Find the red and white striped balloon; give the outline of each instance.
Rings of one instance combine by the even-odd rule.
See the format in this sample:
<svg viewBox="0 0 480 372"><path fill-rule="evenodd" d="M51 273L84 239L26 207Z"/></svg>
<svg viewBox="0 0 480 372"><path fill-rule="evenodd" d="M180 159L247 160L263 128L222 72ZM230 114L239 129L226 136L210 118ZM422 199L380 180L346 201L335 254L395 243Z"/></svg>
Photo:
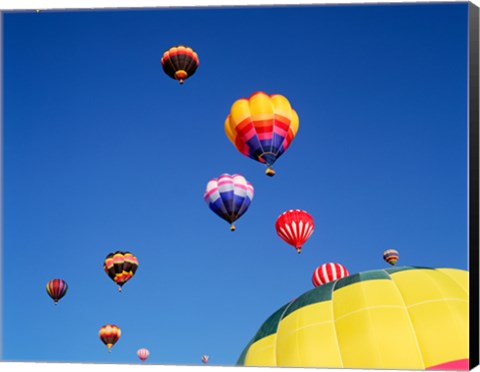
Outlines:
<svg viewBox="0 0 480 372"><path fill-rule="evenodd" d="M137 355L142 361L143 363L149 356L149 350L145 348L142 348L137 351Z"/></svg>
<svg viewBox="0 0 480 372"><path fill-rule="evenodd" d="M276 221L275 225L277 233L284 241L293 246L294 246L298 253L301 253L301 249L302 247L312 234L314 230L314 222L312 216L305 211L297 209L287 211L280 215Z"/></svg>
<svg viewBox="0 0 480 372"><path fill-rule="evenodd" d="M322 285L335 280L349 276L349 272L343 265L336 263L326 263L321 265L314 270L312 278L312 282L315 287Z"/></svg>
<svg viewBox="0 0 480 372"><path fill-rule="evenodd" d="M207 355L202 355L201 359L202 363L207 364L209 360L209 356Z"/></svg>

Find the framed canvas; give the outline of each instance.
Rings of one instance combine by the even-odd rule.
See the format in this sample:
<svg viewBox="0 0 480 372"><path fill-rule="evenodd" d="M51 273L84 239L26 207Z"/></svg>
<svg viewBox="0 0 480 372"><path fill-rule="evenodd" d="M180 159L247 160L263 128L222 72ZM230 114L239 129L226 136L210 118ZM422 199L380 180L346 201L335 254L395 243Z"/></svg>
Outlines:
<svg viewBox="0 0 480 372"><path fill-rule="evenodd" d="M3 9L0 15L2 43L2 155L2 198L0 368L66 369L130 370L261 367L304 369L471 370L479 365L479 8L473 2L308 4L241 4L237 5L104 7L77 9L38 7Z"/></svg>

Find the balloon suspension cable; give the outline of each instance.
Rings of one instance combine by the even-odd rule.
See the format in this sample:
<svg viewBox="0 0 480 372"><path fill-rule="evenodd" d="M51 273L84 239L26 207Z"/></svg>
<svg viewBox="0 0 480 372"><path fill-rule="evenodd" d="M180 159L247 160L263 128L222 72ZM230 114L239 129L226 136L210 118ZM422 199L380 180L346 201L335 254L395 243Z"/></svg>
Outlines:
<svg viewBox="0 0 480 372"><path fill-rule="evenodd" d="M268 167L267 166L266 172L265 172L267 176L273 177L275 175L275 171L272 168Z"/></svg>
<svg viewBox="0 0 480 372"><path fill-rule="evenodd" d="M234 224L231 224L230 229L232 232L235 231L236 228Z"/></svg>

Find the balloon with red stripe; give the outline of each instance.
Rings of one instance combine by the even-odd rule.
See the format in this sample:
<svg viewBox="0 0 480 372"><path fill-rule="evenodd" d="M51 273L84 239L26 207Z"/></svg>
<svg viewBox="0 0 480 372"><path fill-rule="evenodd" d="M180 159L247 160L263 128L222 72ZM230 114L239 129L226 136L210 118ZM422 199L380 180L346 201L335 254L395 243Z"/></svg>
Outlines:
<svg viewBox="0 0 480 372"><path fill-rule="evenodd" d="M314 271L312 277L312 282L315 287L325 284L329 282L349 276L349 272L346 267L340 264L336 263L326 263L317 267Z"/></svg>
<svg viewBox="0 0 480 372"><path fill-rule="evenodd" d="M185 80L193 75L197 69L199 64L199 59L197 53L190 47L182 45L177 45L165 51L161 59L161 64L164 71L168 76L182 84Z"/></svg>
<svg viewBox="0 0 480 372"><path fill-rule="evenodd" d="M137 351L137 355L139 359L143 362L149 357L149 350L145 348L141 348Z"/></svg>
<svg viewBox="0 0 480 372"><path fill-rule="evenodd" d="M61 298L64 297L67 292L68 288L67 284L64 280L60 279L53 279L48 282L46 286L46 290L49 296L54 300L54 304L56 305Z"/></svg>
<svg viewBox="0 0 480 372"><path fill-rule="evenodd" d="M296 249L299 254L301 251L302 247L310 237L314 230L314 222L312 216L304 210L295 209L297 210L289 210L281 214L276 221L275 226L278 235L287 243L291 245Z"/></svg>
<svg viewBox="0 0 480 372"><path fill-rule="evenodd" d="M383 256L384 260L388 263L393 266L396 264L399 258L399 253L397 250L393 249L388 249L384 251Z"/></svg>
<svg viewBox="0 0 480 372"><path fill-rule="evenodd" d="M102 326L99 331L99 337L103 343L107 346L109 352L111 351L111 347L118 341L121 335L121 331L120 328L115 325L111 324L107 324L107 325Z"/></svg>
<svg viewBox="0 0 480 372"><path fill-rule="evenodd" d="M207 355L202 355L201 360L203 364L207 364L209 360L209 356Z"/></svg>

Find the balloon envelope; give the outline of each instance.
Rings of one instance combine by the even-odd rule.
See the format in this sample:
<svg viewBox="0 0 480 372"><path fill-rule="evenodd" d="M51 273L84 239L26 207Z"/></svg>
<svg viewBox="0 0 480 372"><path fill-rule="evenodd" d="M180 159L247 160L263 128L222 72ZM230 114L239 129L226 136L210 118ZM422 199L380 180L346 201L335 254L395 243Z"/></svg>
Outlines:
<svg viewBox="0 0 480 372"><path fill-rule="evenodd" d="M119 291L121 291L123 285L133 277L138 267L138 260L132 253L128 252L117 251L113 253L109 253L105 259L104 264L104 271L113 281L119 285Z"/></svg>
<svg viewBox="0 0 480 372"><path fill-rule="evenodd" d="M204 199L207 203L212 211L220 217L231 224L231 231L235 230L234 222L242 216L246 212L250 205L254 194L254 187L242 175L236 174L230 175L225 173L219 177L209 181L204 194Z"/></svg>
<svg viewBox="0 0 480 372"><path fill-rule="evenodd" d="M385 269L361 272L320 286L305 293L274 312L264 323L240 356L237 365L258 366L309 367L324 368L417 370L438 369L468 370L469 352L469 272L463 270L447 268L403 267L394 267Z"/></svg>
<svg viewBox="0 0 480 372"><path fill-rule="evenodd" d="M149 350L145 348L140 348L142 349L137 350L137 355L142 362L146 360L149 356Z"/></svg>
<svg viewBox="0 0 480 372"><path fill-rule="evenodd" d="M48 282L46 286L46 290L49 296L53 299L55 304L57 304L59 300L60 299L65 296L66 292L67 294L68 287L67 283L64 280L60 279L53 279Z"/></svg>
<svg viewBox="0 0 480 372"><path fill-rule="evenodd" d="M165 51L161 59L161 64L165 73L173 79L177 79L181 85L185 80L193 75L198 67L199 61L197 53L190 47L182 45L177 45Z"/></svg>
<svg viewBox="0 0 480 372"><path fill-rule="evenodd" d="M399 258L399 253L397 250L391 249L387 249L389 250L384 251L383 256L384 260L391 265L394 266L397 262Z"/></svg>
<svg viewBox="0 0 480 372"><path fill-rule="evenodd" d="M234 102L224 124L225 134L240 153L267 166L266 174L272 177L275 173L271 167L275 162L289 147L297 133L299 125L298 115L291 107L289 101L284 96L277 94L269 95L263 92L256 92L247 99L243 98Z"/></svg>
<svg viewBox="0 0 480 372"><path fill-rule="evenodd" d="M325 263L316 268L313 273L312 278L312 282L315 287L322 285L335 280L340 279L349 275L349 273L345 266L337 263Z"/></svg>
<svg viewBox="0 0 480 372"><path fill-rule="evenodd" d="M305 211L297 209L295 210L288 210L278 217L275 224L277 234L287 243L291 245L296 249L299 254L301 252L302 247L312 234L314 230L314 222L312 216Z"/></svg>
<svg viewBox="0 0 480 372"><path fill-rule="evenodd" d="M121 335L121 331L120 328L115 325L108 324L103 326L102 326L99 331L99 337L103 343L107 346L108 350L111 351L111 347L118 341Z"/></svg>

